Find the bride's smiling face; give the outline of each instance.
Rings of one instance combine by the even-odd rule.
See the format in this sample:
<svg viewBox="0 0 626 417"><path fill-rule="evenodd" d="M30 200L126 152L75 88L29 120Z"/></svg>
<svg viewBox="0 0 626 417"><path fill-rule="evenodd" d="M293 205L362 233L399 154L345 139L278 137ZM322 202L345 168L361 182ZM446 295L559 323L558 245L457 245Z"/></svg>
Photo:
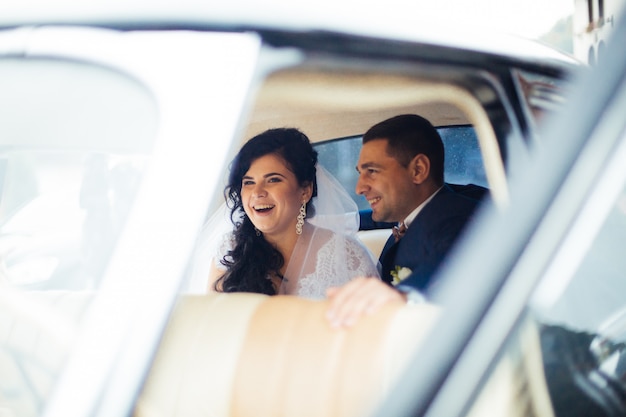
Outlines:
<svg viewBox="0 0 626 417"><path fill-rule="evenodd" d="M245 212L256 228L262 232L267 237L290 233L295 234L297 218L302 203L308 201L312 193L312 185L301 187L296 176L288 167L282 158L274 154L268 154L253 161L249 169L242 178L241 198Z"/></svg>

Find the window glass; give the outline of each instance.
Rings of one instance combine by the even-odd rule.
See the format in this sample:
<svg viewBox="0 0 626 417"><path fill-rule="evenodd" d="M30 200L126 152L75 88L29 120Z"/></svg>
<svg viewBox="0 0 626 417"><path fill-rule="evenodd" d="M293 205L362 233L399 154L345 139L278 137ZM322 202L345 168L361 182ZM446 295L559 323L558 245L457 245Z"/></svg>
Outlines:
<svg viewBox="0 0 626 417"><path fill-rule="evenodd" d="M444 144L446 158L445 163L445 182L456 184L474 184L487 187L487 182L481 155L475 131L472 126L452 126L438 128ZM357 136L314 144L319 154L319 162L334 175L342 183L358 205L360 209L369 209L369 205L365 199L355 193L355 189L358 176L355 168L358 161L358 157L361 146L361 136Z"/></svg>
<svg viewBox="0 0 626 417"><path fill-rule="evenodd" d="M0 254L3 264L3 281L13 287L42 290L61 289L93 289L97 287L114 243L121 230L133 200L144 164L144 157L140 155L121 155L104 152L83 151L8 150L0 154L4 180L1 187L0 214Z"/></svg>
<svg viewBox="0 0 626 417"><path fill-rule="evenodd" d="M27 416L41 415L80 329L80 323L100 282L131 207L153 147L157 125L157 108L151 93L127 75L109 69L73 61L26 59L0 59L0 140L0 414Z"/></svg>
<svg viewBox="0 0 626 417"><path fill-rule="evenodd" d="M474 129L470 126L457 126L455 127L448 127L438 128L444 144L445 154L445 160L444 173L446 182L456 184L473 184L487 187L488 185L478 142Z"/></svg>
<svg viewBox="0 0 626 417"><path fill-rule="evenodd" d="M535 409L528 415L547 415L580 417L595 416L626 415L626 259L623 248L626 241L626 186L623 185L607 215L596 211L582 211L587 215L579 217L578 222L584 222L587 216L599 217L599 229L596 235L588 223L567 239L580 241L579 231L589 238L587 250L579 260L569 255L565 265L559 262L558 272L547 274L534 294L524 318L507 340L507 346L472 406L472 416L491 412L499 406L498 415L508 415L519 409ZM503 399L494 403L494 398Z"/></svg>
<svg viewBox="0 0 626 417"><path fill-rule="evenodd" d="M579 265L574 275L549 309L542 309L543 314L552 321L563 323L569 326L594 332L603 327L612 316L619 315L621 310L626 309L626 258L621 249L626 241L626 187L620 195L591 246ZM623 323L626 332L626 319Z"/></svg>
<svg viewBox="0 0 626 417"><path fill-rule="evenodd" d="M591 415L626 415L626 310L626 260L623 249L626 238L626 186L613 176L609 181L617 181L620 188L615 197L607 197L610 187L604 188L591 197L562 245L563 254L567 251L569 255L558 254L531 300L530 311L536 321L540 334L544 373L548 392L556 415L584 416ZM609 199L610 208L605 213L602 207L604 198ZM571 256L575 250L585 251L581 256Z"/></svg>

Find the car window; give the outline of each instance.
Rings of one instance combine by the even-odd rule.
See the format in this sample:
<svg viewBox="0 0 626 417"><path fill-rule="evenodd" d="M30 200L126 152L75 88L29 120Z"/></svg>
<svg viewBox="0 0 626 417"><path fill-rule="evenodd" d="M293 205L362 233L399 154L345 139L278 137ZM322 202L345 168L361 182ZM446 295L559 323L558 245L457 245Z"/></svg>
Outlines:
<svg viewBox="0 0 626 417"><path fill-rule="evenodd" d="M517 70L515 73L515 78L519 86L524 105L524 108L530 121L538 126L544 118L549 114L561 109L565 101L566 92L569 86L567 80L538 74L527 71Z"/></svg>
<svg viewBox="0 0 626 417"><path fill-rule="evenodd" d="M474 184L487 187L487 182L481 154L475 131L472 126L449 126L437 128L443 140L445 151L445 182L456 184ZM358 157L361 146L362 135L346 138L316 143L314 146L318 153L319 162L339 180L350 194L361 210L370 209L367 201L361 196L354 193L358 177L355 167L358 161Z"/></svg>
<svg viewBox="0 0 626 417"><path fill-rule="evenodd" d="M19 112L15 118L3 121L0 127L0 257L4 266L2 281L12 286L33 289L93 289L97 284L101 270L100 265L104 265L129 209L156 132L156 107L149 92L131 78L114 71L79 63L40 59L22 60L7 60L0 62L0 77L7 101L0 99L0 113L15 114L10 107L29 108L30 112ZM34 77L23 77L24 73L31 73Z"/></svg>
<svg viewBox="0 0 626 417"><path fill-rule="evenodd" d="M149 161L156 135L157 113L153 97L146 88L126 74L99 66L61 59L8 59L0 59L0 113L12 116L3 118L0 127L0 355L2 379L0 386L0 409L23 416L40 415L67 360L81 322L98 286L131 207L140 181Z"/></svg>
<svg viewBox="0 0 626 417"><path fill-rule="evenodd" d="M0 254L4 265L3 278L9 285L26 289L93 289L98 286L103 270L131 206L146 159L141 155L127 156L92 150L78 151L4 150L0 155L3 162L4 176L0 206Z"/></svg>

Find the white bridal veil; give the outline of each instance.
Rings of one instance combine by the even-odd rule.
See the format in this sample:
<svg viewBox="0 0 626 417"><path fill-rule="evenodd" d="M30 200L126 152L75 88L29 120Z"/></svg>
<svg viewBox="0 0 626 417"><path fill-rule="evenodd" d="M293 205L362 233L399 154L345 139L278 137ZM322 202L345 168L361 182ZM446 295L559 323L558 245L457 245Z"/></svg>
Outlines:
<svg viewBox="0 0 626 417"><path fill-rule="evenodd" d="M312 202L315 208L315 216L306 219L304 231L300 236L285 272L285 280L278 293L283 294L297 294L315 298L323 298L323 293L328 286L342 284L358 275L376 275L376 262L370 252L355 238L359 225L358 207L344 188L325 168L316 165L317 195ZM212 259L219 266L219 261L233 245L232 238L233 224L230 218L230 211L225 202L205 223L199 235L192 264L189 286L190 292L205 292Z"/></svg>
<svg viewBox="0 0 626 417"><path fill-rule="evenodd" d="M313 204L315 208L315 216L307 220L310 224L340 233L355 235L359 228L359 224L360 220L357 205L343 187L326 169L317 164L316 169L317 191L317 196L313 198Z"/></svg>

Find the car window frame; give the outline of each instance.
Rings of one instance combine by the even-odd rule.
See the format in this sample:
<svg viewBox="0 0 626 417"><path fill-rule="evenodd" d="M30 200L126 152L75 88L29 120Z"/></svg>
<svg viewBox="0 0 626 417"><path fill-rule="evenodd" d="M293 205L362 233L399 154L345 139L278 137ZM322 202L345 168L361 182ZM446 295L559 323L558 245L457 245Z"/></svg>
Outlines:
<svg viewBox="0 0 626 417"><path fill-rule="evenodd" d="M201 32L136 30L127 32L88 26L43 26L8 29L0 56L81 61L92 67L109 67L136 76L156 98L160 116L154 155L138 191L136 200L104 275L101 288L87 310L72 343L72 352L47 402L40 405L45 416L123 415L131 413L151 359L178 293L179 286L187 266L188 256L210 200L221 192L217 179L224 168L218 156L226 153L245 105L245 98L256 67L261 40L252 33ZM208 56L186 49L199 46L228 53L228 64L214 65ZM194 77L172 83L171 74L178 72L188 74L190 70L212 82L200 86L190 84ZM187 108L192 99L201 109L219 105L219 116L207 116L206 112L189 112ZM200 177L205 186L200 189L182 187L170 178L171 169L177 171L177 181L197 185ZM143 49L144 45L166 35L168 47ZM116 48L112 55L93 47L93 43ZM235 86L219 81L226 76L239 79ZM210 98L221 91L225 97L217 103ZM92 43L67 42L68 37L76 37ZM207 141L208 131L223 140ZM178 223L170 220L172 211L180 217ZM146 54L128 54L137 48ZM180 59L187 53L189 60ZM182 44L186 47L172 48Z"/></svg>

